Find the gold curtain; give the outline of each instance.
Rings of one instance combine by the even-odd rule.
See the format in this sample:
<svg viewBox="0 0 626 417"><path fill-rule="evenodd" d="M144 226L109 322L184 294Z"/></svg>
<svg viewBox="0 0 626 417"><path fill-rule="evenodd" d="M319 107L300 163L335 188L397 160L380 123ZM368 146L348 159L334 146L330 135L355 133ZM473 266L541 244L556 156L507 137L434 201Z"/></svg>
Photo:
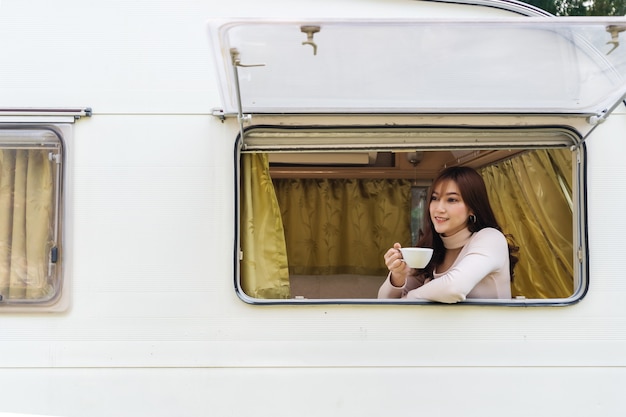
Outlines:
<svg viewBox="0 0 626 417"><path fill-rule="evenodd" d="M269 171L268 159L266 154L242 154L241 212L240 227L242 257L241 264L241 283L243 291L251 297L264 299L289 298L290 294L288 266L283 227L280 213Z"/></svg>
<svg viewBox="0 0 626 417"><path fill-rule="evenodd" d="M509 160L482 169L481 173L486 182L491 203L505 232L512 234L520 249L519 262L515 270L515 279L512 286L513 296L524 296L528 298L563 298L573 295L573 223L571 202L572 178L572 152L566 149L530 151Z"/></svg>
<svg viewBox="0 0 626 417"><path fill-rule="evenodd" d="M51 239L54 208L54 180L47 150L0 150L0 292L5 299L48 299L54 290L53 285L48 278L48 268L49 256L52 244Z"/></svg>
<svg viewBox="0 0 626 417"><path fill-rule="evenodd" d="M410 211L411 207L411 184L408 180L329 179L274 179L276 193L283 219L289 260L289 270L291 274L306 274L325 275L345 273L382 276L387 272L382 255L397 241L408 247L411 243Z"/></svg>

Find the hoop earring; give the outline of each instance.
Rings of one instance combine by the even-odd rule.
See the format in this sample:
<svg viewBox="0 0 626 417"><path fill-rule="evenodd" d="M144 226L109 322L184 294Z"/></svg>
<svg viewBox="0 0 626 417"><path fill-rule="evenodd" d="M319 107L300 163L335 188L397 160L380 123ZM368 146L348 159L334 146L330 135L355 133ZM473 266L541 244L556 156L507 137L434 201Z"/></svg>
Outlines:
<svg viewBox="0 0 626 417"><path fill-rule="evenodd" d="M469 219L468 217L469 222L473 223L474 224L475 224L477 220L475 215L471 214L473 215L469 215Z"/></svg>

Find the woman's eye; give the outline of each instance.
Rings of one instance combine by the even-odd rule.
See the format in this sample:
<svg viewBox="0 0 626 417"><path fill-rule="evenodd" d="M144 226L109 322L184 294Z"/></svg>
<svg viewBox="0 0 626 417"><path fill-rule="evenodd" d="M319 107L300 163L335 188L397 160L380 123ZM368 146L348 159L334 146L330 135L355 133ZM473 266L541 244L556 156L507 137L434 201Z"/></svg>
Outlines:
<svg viewBox="0 0 626 417"><path fill-rule="evenodd" d="M449 198L447 201L450 203L454 203L458 202L458 199L454 198Z"/></svg>

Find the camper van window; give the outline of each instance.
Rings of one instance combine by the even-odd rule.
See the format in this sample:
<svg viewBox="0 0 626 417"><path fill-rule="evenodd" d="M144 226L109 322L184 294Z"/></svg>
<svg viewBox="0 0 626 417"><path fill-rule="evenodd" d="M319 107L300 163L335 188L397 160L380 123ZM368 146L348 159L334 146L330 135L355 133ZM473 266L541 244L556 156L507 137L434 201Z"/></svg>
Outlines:
<svg viewBox="0 0 626 417"><path fill-rule="evenodd" d="M242 152L240 156L239 241L240 260L237 280L240 296L250 303L385 303L430 304L428 300L378 300L378 291L389 273L384 256L395 241L403 247L415 246L424 231L424 218L429 215L429 185L444 166L466 166L474 169L484 181L494 214L511 247L519 247L509 296L505 299L477 298L470 292L464 303L519 305L562 305L578 300L586 289L585 252L583 231L584 201L580 184L585 147L571 147L565 134L564 143L553 142L547 146L520 146L502 138L502 143L484 147L456 147L432 149L427 142L415 150L364 149L360 152L311 152L295 151Z"/></svg>
<svg viewBox="0 0 626 417"><path fill-rule="evenodd" d="M49 305L57 300L61 287L60 265L61 255L59 222L61 177L62 162L64 157L62 143L59 135L51 129L34 129L14 128L0 130L0 310L12 306L34 306Z"/></svg>

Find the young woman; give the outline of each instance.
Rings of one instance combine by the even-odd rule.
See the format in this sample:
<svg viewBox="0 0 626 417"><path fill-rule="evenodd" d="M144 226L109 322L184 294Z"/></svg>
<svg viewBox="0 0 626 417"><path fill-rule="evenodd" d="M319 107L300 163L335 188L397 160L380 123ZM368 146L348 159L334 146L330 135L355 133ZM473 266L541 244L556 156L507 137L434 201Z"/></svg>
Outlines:
<svg viewBox="0 0 626 417"><path fill-rule="evenodd" d="M491 208L483 179L474 169L466 167L451 167L442 171L431 187L429 213L425 220L425 233L418 243L417 247L429 247L434 249L432 259L424 269L412 269L403 261L398 242L383 255L390 273L379 290L378 298L392 298L423 299L447 303L455 303L469 298L492 299L511 299L510 283L517 258L514 254L518 249L507 242Z"/></svg>

